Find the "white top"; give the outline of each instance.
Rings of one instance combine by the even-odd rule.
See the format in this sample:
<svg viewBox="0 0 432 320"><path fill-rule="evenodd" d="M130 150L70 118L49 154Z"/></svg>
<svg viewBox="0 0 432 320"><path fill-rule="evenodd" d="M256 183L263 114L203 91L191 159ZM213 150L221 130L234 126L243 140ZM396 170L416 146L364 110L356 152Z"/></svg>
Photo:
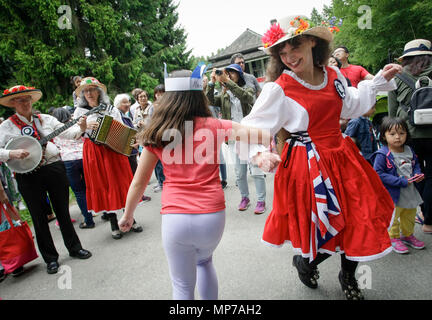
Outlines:
<svg viewBox="0 0 432 320"><path fill-rule="evenodd" d="M56 137L53 139L55 144L59 149L60 151L61 160L66 161L79 160L83 158L83 144L84 140L82 138L78 140L65 139L60 137Z"/></svg>
<svg viewBox="0 0 432 320"><path fill-rule="evenodd" d="M22 136L21 131L9 118L0 125L0 161L5 162L9 159L10 150L3 149L5 146L12 138ZM42 134L46 136L55 130L64 126L64 124L58 121L55 117L41 113L42 130ZM48 141L44 154L45 164L49 164L61 160L59 150L54 143ZM68 139L75 139L79 138L81 134L80 130L76 131L71 128L60 134L61 137ZM30 122L24 117L18 114L17 114L18 118L26 124L31 126L33 122L33 115Z"/></svg>
<svg viewBox="0 0 432 320"><path fill-rule="evenodd" d="M96 119L104 115L110 115L116 120L122 123L124 123L123 122L120 111L116 108L111 105L102 113L102 115L99 113L93 113L88 116L86 121L88 122L92 121L96 121ZM88 109L80 107L77 107L73 115L73 118L76 119L80 117L89 111ZM72 126L70 130L74 131L73 132L81 134L81 132L80 128L77 123L73 126ZM86 132L85 138L88 138L92 131L91 129L87 129Z"/></svg>
<svg viewBox="0 0 432 320"><path fill-rule="evenodd" d="M255 103L251 111L241 122L243 125L269 130L273 137L282 127L289 132L307 131L309 124L309 116L305 108L285 94L282 87L273 81L265 84L261 93ZM376 96L378 91L390 91L396 89L396 84L394 80L388 81L382 76L382 70L371 80L364 80L359 83L358 88L352 87L348 87L346 80L337 67L331 67L337 72L337 76L343 85L346 96L343 100L343 104L340 118L356 118L361 116L371 109L376 102ZM244 143L240 143L240 159L249 160L259 152L267 150L264 146L255 144L247 148ZM328 80L326 69L323 67L324 75L324 80L322 84L314 86L304 81L291 71L285 70L284 72L289 75L301 84L312 91L318 91L326 87ZM290 113L285 111L290 109Z"/></svg>

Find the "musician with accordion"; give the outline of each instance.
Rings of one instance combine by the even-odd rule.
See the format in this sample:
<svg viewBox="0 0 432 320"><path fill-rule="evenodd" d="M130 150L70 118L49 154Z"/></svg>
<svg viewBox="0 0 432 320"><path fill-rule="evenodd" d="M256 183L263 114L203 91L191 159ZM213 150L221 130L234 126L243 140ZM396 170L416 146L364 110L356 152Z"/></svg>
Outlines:
<svg viewBox="0 0 432 320"><path fill-rule="evenodd" d="M124 125L119 110L111 105L107 92L106 86L93 77L87 77L82 79L81 83L74 92L80 99L73 117L80 120L74 130L78 132L84 130L83 163L86 186L87 209L94 214L106 213L111 223L111 234L114 239L122 239L122 234L119 229L117 215L123 212L129 187L133 177L128 158L132 151L136 130ZM102 105L107 105L103 112L90 114L88 117L83 115L90 111ZM141 232L143 228L135 222L131 230L135 232Z"/></svg>
<svg viewBox="0 0 432 320"><path fill-rule="evenodd" d="M48 195L60 226L60 230L70 256L85 259L91 257L91 253L83 248L72 224L69 209L69 184L64 165L60 157L58 149L51 141L53 133L57 131L65 138L76 139L81 135L81 131L60 130L64 125L54 117L44 114L36 114L31 105L42 97L42 92L36 88L19 85L5 90L0 98L0 105L15 109L16 113L3 122L0 126L0 161L6 162L9 168L15 173L18 189L26 203L33 221L38 247L43 259L47 265L47 272L51 274L56 273L59 267L58 260L59 256L50 233L46 211L46 199Z"/></svg>

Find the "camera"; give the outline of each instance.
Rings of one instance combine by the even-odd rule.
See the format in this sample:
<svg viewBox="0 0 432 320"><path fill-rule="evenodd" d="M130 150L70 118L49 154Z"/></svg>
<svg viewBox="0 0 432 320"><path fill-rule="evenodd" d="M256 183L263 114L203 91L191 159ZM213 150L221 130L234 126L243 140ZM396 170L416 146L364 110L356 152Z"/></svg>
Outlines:
<svg viewBox="0 0 432 320"><path fill-rule="evenodd" d="M223 70L217 69L215 72L215 74L219 76L223 74Z"/></svg>

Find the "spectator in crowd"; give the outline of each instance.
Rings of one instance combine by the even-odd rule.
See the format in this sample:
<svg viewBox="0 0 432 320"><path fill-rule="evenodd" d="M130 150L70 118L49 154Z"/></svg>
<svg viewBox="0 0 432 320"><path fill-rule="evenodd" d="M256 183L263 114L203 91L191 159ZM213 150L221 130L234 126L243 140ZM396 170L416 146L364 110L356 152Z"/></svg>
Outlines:
<svg viewBox="0 0 432 320"><path fill-rule="evenodd" d="M221 185L223 189L225 189L227 185L227 172L225 160L223 154L222 148L221 147L220 156L220 162L219 166L221 178ZM209 105L209 108L214 118L220 119L221 117L220 107ZM208 83L208 77L205 75L203 75L203 92L206 92L207 87Z"/></svg>
<svg viewBox="0 0 432 320"><path fill-rule="evenodd" d="M120 111L122 119L124 124L131 128L135 129L132 119L128 116L131 104L130 100L130 96L127 94L120 94L115 97L114 102L114 106ZM137 167L137 159L139 143L135 141L131 154L128 158L133 175L135 174ZM150 201L151 197L143 195L142 200L143 202Z"/></svg>
<svg viewBox="0 0 432 320"><path fill-rule="evenodd" d="M425 179L421 182L416 184L424 202L421 206L423 216L418 216L423 223L422 229L424 233L432 234L432 136L432 124L421 126L415 126L411 123L409 112L413 90L404 82L398 78L396 80L397 86L396 90L389 92L388 99L388 113L390 117L400 117L407 121L409 132L411 136L411 145L419 159L421 170L425 174ZM432 56L431 41L423 39L417 39L407 42L402 56L398 58L403 67L403 75L415 83L420 77L428 76L432 80Z"/></svg>
<svg viewBox="0 0 432 320"><path fill-rule="evenodd" d="M221 108L222 118L228 120L239 122L250 112L254 98L253 88L246 86L246 82L243 76L243 71L240 65L236 64L232 64L225 68L225 70L219 74L216 73L217 69L213 69L206 93L211 105L218 106ZM232 156L235 160L235 169L237 181L241 196L241 200L237 210L244 211L250 206L249 191L247 178L248 166L254 179L257 196L257 203L254 211L257 215L265 212L266 186L264 173L256 166L240 159L235 151L234 144L230 143L230 148ZM214 96L214 89L216 81L220 83L222 87L222 92L218 95Z"/></svg>
<svg viewBox="0 0 432 320"><path fill-rule="evenodd" d="M251 74L245 72L245 68L246 66L244 57L241 53L237 53L233 55L232 55L230 64L237 64L241 66L246 84L246 86L253 88L255 97L256 98L258 97L261 91L261 88L255 76Z"/></svg>
<svg viewBox="0 0 432 320"><path fill-rule="evenodd" d="M139 100L138 98L139 94L144 90L140 88L136 88L132 90L131 94L135 101L131 106L129 111L133 118L136 109L139 105Z"/></svg>
<svg viewBox="0 0 432 320"><path fill-rule="evenodd" d="M371 116L375 113L375 107L373 107L361 117L350 120L344 133L352 138L362 153L362 154L366 160L370 161L371 158L374 152L378 151L378 141L377 141L372 122L369 118Z"/></svg>
<svg viewBox="0 0 432 320"><path fill-rule="evenodd" d="M93 219L92 213L88 211L86 197L86 188L83 165L83 139L64 139L60 137L55 137L54 142L59 149L61 158L62 159L66 169L66 174L68 178L70 186L75 195L77 203L84 218L84 222L79 224L79 228L84 229L95 228L95 223ZM53 111L52 115L60 121L60 122L65 124L71 120L71 115L65 108L58 108Z"/></svg>
<svg viewBox="0 0 432 320"><path fill-rule="evenodd" d="M137 97L138 105L135 109L134 113L133 114L133 123L136 128L140 130L144 129L148 124L150 119L149 112L152 106L151 100L150 102L149 100L147 91L143 90L141 90Z"/></svg>
<svg viewBox="0 0 432 320"><path fill-rule="evenodd" d="M351 84L356 88L357 88L359 82L363 80L368 80L373 79L373 75L370 74L366 69L361 66L357 65L353 65L349 63L349 58L350 54L348 49L344 46L339 46L333 51L333 56L340 60L342 64L340 70L343 75L350 80Z"/></svg>

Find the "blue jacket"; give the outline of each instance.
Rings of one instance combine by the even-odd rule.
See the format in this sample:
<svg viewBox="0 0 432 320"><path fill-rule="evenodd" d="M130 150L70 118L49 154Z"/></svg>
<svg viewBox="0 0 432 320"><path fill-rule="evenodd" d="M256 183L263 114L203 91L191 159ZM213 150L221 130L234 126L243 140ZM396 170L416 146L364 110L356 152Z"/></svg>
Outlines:
<svg viewBox="0 0 432 320"><path fill-rule="evenodd" d="M373 128L372 123L368 118L364 117L361 117L350 120L344 133L349 136L358 140L361 148L361 151L365 159L369 160L373 153L377 151L378 147L377 141L373 132Z"/></svg>
<svg viewBox="0 0 432 320"><path fill-rule="evenodd" d="M373 162L373 167L380 177L384 185L390 194L395 204L398 202L400 195L400 188L407 187L408 183L407 178L398 175L396 166L394 162L394 158L391 152L387 146L383 146L383 147L374 153L372 158ZM421 173L420 164L417 156L414 152L410 146L411 151L413 155L412 166L413 170L413 175Z"/></svg>

